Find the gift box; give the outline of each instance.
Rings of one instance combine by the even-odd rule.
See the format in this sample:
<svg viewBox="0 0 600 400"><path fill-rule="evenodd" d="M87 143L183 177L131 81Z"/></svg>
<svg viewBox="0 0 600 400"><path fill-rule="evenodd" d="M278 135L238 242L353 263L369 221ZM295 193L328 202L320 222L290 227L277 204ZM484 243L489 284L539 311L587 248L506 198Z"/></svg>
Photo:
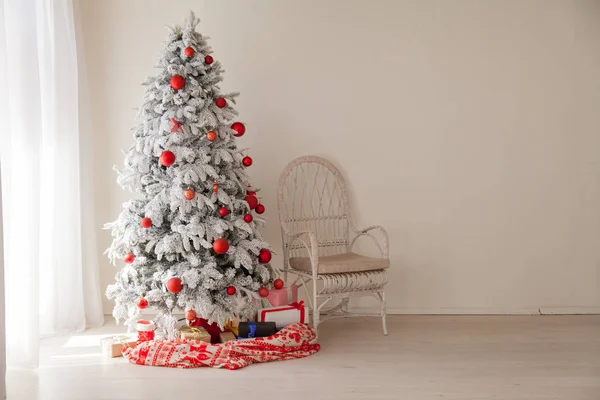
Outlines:
<svg viewBox="0 0 600 400"><path fill-rule="evenodd" d="M189 326L184 326L179 329L181 339L199 340L204 342L211 343L211 336L205 329L197 327Z"/></svg>
<svg viewBox="0 0 600 400"><path fill-rule="evenodd" d="M273 307L288 305L298 301L298 286L294 284L290 286L279 289L270 289L267 298Z"/></svg>
<svg viewBox="0 0 600 400"><path fill-rule="evenodd" d="M258 312L258 318L260 322L275 322L278 330L294 323L309 323L309 318L308 309L304 307L304 302L302 301L299 303L296 302L289 305L276 307L259 309Z"/></svg>
<svg viewBox="0 0 600 400"><path fill-rule="evenodd" d="M240 324L239 317L238 319L237 317L232 320L228 322L224 325L224 330L233 332L234 335L238 335L239 333L239 322Z"/></svg>
<svg viewBox="0 0 600 400"><path fill-rule="evenodd" d="M122 351L124 347L135 347L137 344L137 340L130 336L124 336L115 336L104 338L101 341L102 353L108 357L114 358L122 356Z"/></svg>
<svg viewBox="0 0 600 400"><path fill-rule="evenodd" d="M240 322L239 327L239 338L248 338L265 337L273 335L277 332L277 328L275 322Z"/></svg>
<svg viewBox="0 0 600 400"><path fill-rule="evenodd" d="M227 331L219 334L220 339L220 343L224 343L231 340L236 340L236 336L231 332Z"/></svg>
<svg viewBox="0 0 600 400"><path fill-rule="evenodd" d="M213 322L209 324L208 320L203 318L198 317L191 321L188 321L188 325L191 327L197 327L205 330L209 334L211 338L210 343L219 343L219 334L225 330L221 329L217 323Z"/></svg>

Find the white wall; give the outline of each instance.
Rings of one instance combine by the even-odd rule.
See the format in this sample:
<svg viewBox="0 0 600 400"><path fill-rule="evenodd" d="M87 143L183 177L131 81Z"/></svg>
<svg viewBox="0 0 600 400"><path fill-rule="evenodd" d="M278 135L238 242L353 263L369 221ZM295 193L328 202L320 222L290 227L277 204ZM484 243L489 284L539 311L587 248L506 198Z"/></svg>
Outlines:
<svg viewBox="0 0 600 400"><path fill-rule="evenodd" d="M276 248L281 248L275 198L277 175L287 162L300 155L313 154L328 157L339 165L350 182L354 213L361 225L380 223L389 229L393 265L388 298L391 311L414 312L546 312L600 311L600 67L600 3L596 1L452 1L236 0L206 1L82 0L83 23L94 114L96 145L97 221L115 220L127 195L117 186L111 165L123 165L120 150L131 144L135 109L141 102L143 80L152 70L166 32L164 25L180 22L191 8L203 19L199 29L209 36L217 58L226 66L224 89L242 91L238 109L248 129L239 145L250 148L255 162L250 171L256 186L262 186L270 224L264 234ZM113 279L114 270L100 253L104 286ZM100 237L99 249L107 248L110 238L106 231Z"/></svg>

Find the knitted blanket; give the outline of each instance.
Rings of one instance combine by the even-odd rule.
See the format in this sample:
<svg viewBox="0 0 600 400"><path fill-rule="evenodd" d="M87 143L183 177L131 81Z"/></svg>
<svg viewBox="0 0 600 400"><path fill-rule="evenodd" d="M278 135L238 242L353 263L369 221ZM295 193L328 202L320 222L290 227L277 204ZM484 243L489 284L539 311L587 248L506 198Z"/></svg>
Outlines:
<svg viewBox="0 0 600 400"><path fill-rule="evenodd" d="M187 339L165 340L157 340L139 343L135 348L125 347L122 355L132 363L141 365L170 367L175 368L192 368L203 367L224 368L232 370L239 369L254 363L289 360L306 357L315 353L320 349L316 332L307 325L296 323L285 328L272 336L245 340L232 340L222 344L213 344Z"/></svg>

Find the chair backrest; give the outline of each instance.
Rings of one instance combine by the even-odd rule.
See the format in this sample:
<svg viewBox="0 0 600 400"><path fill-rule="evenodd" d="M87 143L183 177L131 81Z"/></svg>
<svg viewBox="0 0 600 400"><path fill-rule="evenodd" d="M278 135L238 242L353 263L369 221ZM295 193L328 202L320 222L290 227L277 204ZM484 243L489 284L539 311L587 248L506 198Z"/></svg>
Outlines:
<svg viewBox="0 0 600 400"><path fill-rule="evenodd" d="M296 159L289 163L281 174L278 185L278 204L284 251L285 264L290 257L299 256L307 256L307 253L298 241L290 245L287 235L307 230L315 233L318 243L318 256L332 255L347 252L349 241L349 211L346 184L339 170L330 162L324 158L313 156L304 156Z"/></svg>

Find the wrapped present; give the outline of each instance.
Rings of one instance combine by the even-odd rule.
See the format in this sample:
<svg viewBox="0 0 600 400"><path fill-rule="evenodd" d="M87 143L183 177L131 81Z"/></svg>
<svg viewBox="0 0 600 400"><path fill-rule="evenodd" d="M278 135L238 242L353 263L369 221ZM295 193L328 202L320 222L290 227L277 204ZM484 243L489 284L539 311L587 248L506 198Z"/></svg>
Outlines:
<svg viewBox="0 0 600 400"><path fill-rule="evenodd" d="M308 309L304 307L304 301L300 302L295 302L289 305L276 307L259 309L258 312L258 318L260 322L275 322L278 330L294 323L308 323L309 321Z"/></svg>
<svg viewBox="0 0 600 400"><path fill-rule="evenodd" d="M239 333L239 322L240 324L239 317L238 319L237 317L232 320L226 323L224 326L225 331L229 331L234 333L233 334L237 336Z"/></svg>
<svg viewBox="0 0 600 400"><path fill-rule="evenodd" d="M123 335L121 336L115 336L104 338L101 341L102 353L107 356L113 358L122 356L122 350L127 347L135 348L137 344L137 339L134 337Z"/></svg>
<svg viewBox="0 0 600 400"><path fill-rule="evenodd" d="M219 334L220 339L220 343L224 343L231 340L236 340L236 336L231 332L227 331Z"/></svg>
<svg viewBox="0 0 600 400"><path fill-rule="evenodd" d="M198 317L191 321L188 321L188 325L191 327L198 327L203 329L210 334L211 338L210 343L219 343L219 334L224 331L219 326L215 321L209 324L208 320L203 318Z"/></svg>
<svg viewBox="0 0 600 400"><path fill-rule="evenodd" d="M277 328L275 322L240 322L239 327L239 338L248 338L265 337L273 335L277 332Z"/></svg>
<svg viewBox="0 0 600 400"><path fill-rule="evenodd" d="M211 343L211 336L205 329L197 327L191 326L184 326L179 329L181 339L199 340L204 342Z"/></svg>
<svg viewBox="0 0 600 400"><path fill-rule="evenodd" d="M267 298L273 307L287 305L298 301L298 286L294 284L290 286L279 289L270 289Z"/></svg>

